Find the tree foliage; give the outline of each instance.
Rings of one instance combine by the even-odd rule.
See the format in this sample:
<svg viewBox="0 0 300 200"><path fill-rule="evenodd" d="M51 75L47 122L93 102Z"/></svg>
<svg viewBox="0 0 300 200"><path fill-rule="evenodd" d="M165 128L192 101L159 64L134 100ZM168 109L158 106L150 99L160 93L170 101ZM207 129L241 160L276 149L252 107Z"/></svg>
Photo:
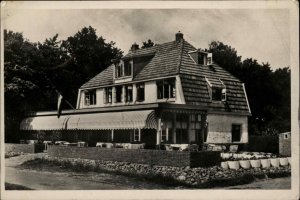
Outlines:
<svg viewBox="0 0 300 200"><path fill-rule="evenodd" d="M152 47L155 45L154 42L151 41L151 39L148 39L148 41L144 41L142 47L141 46L142 49Z"/></svg>
<svg viewBox="0 0 300 200"><path fill-rule="evenodd" d="M116 47L114 42L105 42L105 39L96 35L96 30L91 27L85 27L73 36L70 37L65 40L58 40L58 34L57 34L41 43L32 43L23 37L22 33L17 33L5 30L4 33L4 50L5 104L5 127L6 139L11 141L18 139L17 135L21 119L25 117L25 113L29 111L51 110L55 110L57 105L57 95L56 90L60 91L67 100L75 107L78 89L82 84L100 72L111 64L111 59L122 57L122 51ZM67 108L66 104L63 108Z"/></svg>

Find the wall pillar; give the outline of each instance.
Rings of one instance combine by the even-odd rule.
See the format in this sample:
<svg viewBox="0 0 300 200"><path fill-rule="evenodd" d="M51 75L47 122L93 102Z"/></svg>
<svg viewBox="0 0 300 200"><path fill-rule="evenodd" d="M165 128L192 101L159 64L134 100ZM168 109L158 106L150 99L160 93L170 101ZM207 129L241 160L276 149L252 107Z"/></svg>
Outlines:
<svg viewBox="0 0 300 200"><path fill-rule="evenodd" d="M126 103L126 92L125 85L123 85L122 88L122 102L125 103Z"/></svg>
<svg viewBox="0 0 300 200"><path fill-rule="evenodd" d="M132 90L132 96L133 94L132 98L132 102L134 102L135 104L137 97L137 91L136 84L133 84L132 87L133 87Z"/></svg>
<svg viewBox="0 0 300 200"><path fill-rule="evenodd" d="M187 128L188 132L188 141L189 143L193 141L194 138L192 138L192 134L191 123L191 114L188 114Z"/></svg>
<svg viewBox="0 0 300 200"><path fill-rule="evenodd" d="M201 133L201 142L203 145L204 141L204 137L205 129L206 124L207 114L201 114L201 131L200 129Z"/></svg>
<svg viewBox="0 0 300 200"><path fill-rule="evenodd" d="M114 130L112 128L111 133L111 140L113 143L114 139Z"/></svg>
<svg viewBox="0 0 300 200"><path fill-rule="evenodd" d="M116 102L116 88L114 87L112 87L112 104L115 104Z"/></svg>
<svg viewBox="0 0 300 200"><path fill-rule="evenodd" d="M157 134L156 139L156 143L158 146L161 142L161 118L156 119L158 120Z"/></svg>

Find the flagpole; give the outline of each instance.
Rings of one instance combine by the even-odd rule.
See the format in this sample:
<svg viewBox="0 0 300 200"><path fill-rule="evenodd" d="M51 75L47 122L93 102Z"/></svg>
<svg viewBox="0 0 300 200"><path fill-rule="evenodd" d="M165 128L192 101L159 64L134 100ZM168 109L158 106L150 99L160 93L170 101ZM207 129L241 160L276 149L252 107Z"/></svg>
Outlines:
<svg viewBox="0 0 300 200"><path fill-rule="evenodd" d="M45 79L49 82L54 90L55 90L57 94L63 96L61 94L57 89L50 79L45 75L44 74ZM75 109L69 101L65 99L63 99L74 111Z"/></svg>
<svg viewBox="0 0 300 200"><path fill-rule="evenodd" d="M69 101L65 99L62 99L73 109L75 109ZM56 88L55 90L57 94L62 96L62 95Z"/></svg>

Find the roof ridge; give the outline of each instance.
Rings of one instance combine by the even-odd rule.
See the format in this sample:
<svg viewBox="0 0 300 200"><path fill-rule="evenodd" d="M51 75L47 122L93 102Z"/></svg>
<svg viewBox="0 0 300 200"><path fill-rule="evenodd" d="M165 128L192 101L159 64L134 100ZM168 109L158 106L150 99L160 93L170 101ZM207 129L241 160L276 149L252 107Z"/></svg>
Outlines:
<svg viewBox="0 0 300 200"><path fill-rule="evenodd" d="M184 39L183 39L179 42L181 43L180 52L178 65L177 70L177 74L181 73L180 72L180 70L182 58L184 45Z"/></svg>

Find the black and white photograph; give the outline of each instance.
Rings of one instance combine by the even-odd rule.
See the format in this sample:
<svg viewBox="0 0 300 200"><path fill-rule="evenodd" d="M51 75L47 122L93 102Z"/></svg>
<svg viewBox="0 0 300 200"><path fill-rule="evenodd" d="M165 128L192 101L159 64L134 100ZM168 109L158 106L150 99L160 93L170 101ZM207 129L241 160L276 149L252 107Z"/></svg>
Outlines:
<svg viewBox="0 0 300 200"><path fill-rule="evenodd" d="M2 1L1 9L1 199L202 199L299 199L299 2L293 1L187 1L77 1L73 2L63 1L52 2L32 1Z"/></svg>

